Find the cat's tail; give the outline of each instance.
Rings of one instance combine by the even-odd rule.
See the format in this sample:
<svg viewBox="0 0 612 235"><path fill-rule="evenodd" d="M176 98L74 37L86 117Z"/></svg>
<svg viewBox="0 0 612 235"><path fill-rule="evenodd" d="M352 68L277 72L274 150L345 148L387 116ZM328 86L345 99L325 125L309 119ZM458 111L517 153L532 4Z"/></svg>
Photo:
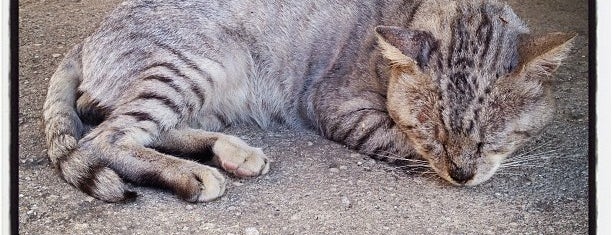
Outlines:
<svg viewBox="0 0 612 235"><path fill-rule="evenodd" d="M134 192L126 191L123 181L114 171L103 164L98 157L77 153L78 142L85 128L76 111L77 90L82 76L81 59L81 43L68 53L51 78L43 110L43 117L47 146L47 152L51 162L57 168L64 179L71 184L90 195L99 199L114 202L135 197Z"/></svg>

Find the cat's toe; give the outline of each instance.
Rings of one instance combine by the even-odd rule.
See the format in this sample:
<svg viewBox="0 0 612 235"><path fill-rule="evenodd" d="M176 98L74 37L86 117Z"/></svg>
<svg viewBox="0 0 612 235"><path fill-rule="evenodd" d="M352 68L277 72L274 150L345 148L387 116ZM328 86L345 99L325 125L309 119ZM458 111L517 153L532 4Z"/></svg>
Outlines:
<svg viewBox="0 0 612 235"><path fill-rule="evenodd" d="M269 161L267 156L263 153L261 149L257 148L252 148L244 150L238 151L234 151L232 156L227 156L221 155L216 158L222 168L227 171L230 172L239 177L252 177L265 174L269 171Z"/></svg>
<svg viewBox="0 0 612 235"><path fill-rule="evenodd" d="M252 177L265 174L269 171L270 166L270 161L260 148L251 147L237 138L229 138L219 142L215 145L214 150L216 155L214 159L218 166L231 173L239 177Z"/></svg>
<svg viewBox="0 0 612 235"><path fill-rule="evenodd" d="M201 170L193 173L193 175L199 183L200 192L197 198L197 202L206 202L214 200L222 196L225 192L226 180L224 176L216 169L211 167L206 167L206 170Z"/></svg>
<svg viewBox="0 0 612 235"><path fill-rule="evenodd" d="M249 154L233 173L240 177L251 177L266 174L269 170L269 161L266 155L262 151L262 150L258 148L253 150Z"/></svg>

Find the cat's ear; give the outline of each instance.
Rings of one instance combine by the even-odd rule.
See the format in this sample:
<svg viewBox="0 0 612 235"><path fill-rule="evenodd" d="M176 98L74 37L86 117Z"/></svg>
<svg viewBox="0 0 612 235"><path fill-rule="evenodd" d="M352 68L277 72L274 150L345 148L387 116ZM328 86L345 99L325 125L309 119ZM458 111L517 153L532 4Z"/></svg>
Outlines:
<svg viewBox="0 0 612 235"><path fill-rule="evenodd" d="M437 40L428 32L392 26L377 26L375 29L378 37L378 41L382 51L383 56L390 60L395 64L412 66L417 65L422 69L428 66L429 60L431 53L437 46Z"/></svg>
<svg viewBox="0 0 612 235"><path fill-rule="evenodd" d="M577 34L575 33L550 33L548 34L536 36L528 34L520 36L519 53L520 57L519 66L520 72L524 72L529 75L543 77L548 77L555 71L566 57L571 48L572 43Z"/></svg>

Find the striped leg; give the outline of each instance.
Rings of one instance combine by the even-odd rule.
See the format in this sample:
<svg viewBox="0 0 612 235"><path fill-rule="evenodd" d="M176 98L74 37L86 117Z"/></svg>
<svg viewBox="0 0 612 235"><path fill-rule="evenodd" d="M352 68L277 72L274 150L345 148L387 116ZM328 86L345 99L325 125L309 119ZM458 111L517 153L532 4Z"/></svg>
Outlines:
<svg viewBox="0 0 612 235"><path fill-rule="evenodd" d="M240 177L250 177L265 174L269 171L269 161L266 155L258 148L251 147L239 138L228 135L196 129L186 128L182 129L175 129L165 132L162 136L154 145L155 148L181 156L188 156L200 160L207 160L211 157L212 162L219 167Z"/></svg>
<svg viewBox="0 0 612 235"><path fill-rule="evenodd" d="M321 126L322 134L329 139L345 144L350 148L375 158L387 161L392 161L398 157L407 157L411 158L417 155L407 138L396 125L386 111L384 98L376 93L363 91L358 95L352 96L348 94L332 93L327 93L326 96L338 96L333 98L327 97L323 97L319 100L315 100L315 108L317 112L325 114L318 117L318 122Z"/></svg>
<svg viewBox="0 0 612 235"><path fill-rule="evenodd" d="M166 188L175 192L178 196L187 201L194 202L210 201L222 195L225 189L225 178L217 169L191 161L167 155L146 147L155 136L155 131L150 129L156 125L148 121L141 121L128 115L123 115L118 117L112 117L93 130L80 141L77 151L79 155L98 156L102 165L114 171L121 177L137 184ZM103 191L107 189L99 186L100 181L94 168L89 180L84 180L91 183L96 190Z"/></svg>

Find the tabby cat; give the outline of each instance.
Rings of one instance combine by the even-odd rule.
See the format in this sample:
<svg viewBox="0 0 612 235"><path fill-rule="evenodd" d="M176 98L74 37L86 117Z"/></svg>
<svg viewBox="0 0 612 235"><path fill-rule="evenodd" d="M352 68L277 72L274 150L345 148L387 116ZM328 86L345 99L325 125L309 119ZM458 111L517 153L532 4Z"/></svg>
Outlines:
<svg viewBox="0 0 612 235"><path fill-rule="evenodd" d="M324 136L365 154L382 158L392 155L426 160L439 176L455 185L476 185L490 178L506 157L541 130L553 115L550 78L569 50L574 34L553 33L534 36L506 4L493 0L400 0L346 1L326 0L299 1L279 0L128 0L113 10L96 31L68 53L51 79L44 108L45 131L49 157L66 181L93 197L112 203L133 198L135 193L126 189L124 181L170 189L185 201L198 202L213 200L224 193L226 179L213 165L239 177L259 176L269 171L269 161L261 149L252 147L236 137L216 132L231 124L249 123L264 127L280 124L297 129L314 129ZM198 156L200 161L211 161L212 167L176 156Z"/></svg>

